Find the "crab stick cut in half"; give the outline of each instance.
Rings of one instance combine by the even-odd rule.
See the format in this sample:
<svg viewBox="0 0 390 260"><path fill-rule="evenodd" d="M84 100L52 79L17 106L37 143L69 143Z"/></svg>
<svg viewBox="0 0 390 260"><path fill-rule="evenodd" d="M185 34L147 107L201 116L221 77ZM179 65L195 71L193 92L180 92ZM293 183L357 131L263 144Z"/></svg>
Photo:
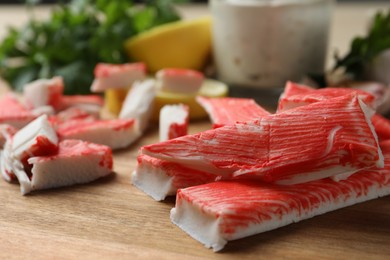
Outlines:
<svg viewBox="0 0 390 260"><path fill-rule="evenodd" d="M277 185L245 180L235 181L220 181L179 190L177 194L175 208L171 210L171 220L182 229L194 238L215 251L221 250L228 241L238 239L274 229L338 209L369 200L388 195L390 194L390 142L388 141L382 145L385 158L385 168L374 168L361 171L337 183L329 178L296 185Z"/></svg>
<svg viewBox="0 0 390 260"><path fill-rule="evenodd" d="M101 120L95 120L89 117L87 118L69 120L59 124L56 129L58 135L61 140L68 139L76 139L108 146L112 149L118 149L127 147L140 137L142 133L139 129L136 119L123 119Z"/></svg>
<svg viewBox="0 0 390 260"><path fill-rule="evenodd" d="M159 90L166 92L170 92L186 94L192 94L197 93L202 85L204 79L204 75L200 72L193 70L188 69L170 68L160 70L156 73L156 77L158 84Z"/></svg>
<svg viewBox="0 0 390 260"><path fill-rule="evenodd" d="M156 158L181 164L186 167L219 175L222 179L239 178L251 178L271 182L290 184L301 183L324 178L347 172L352 173L365 168L376 166L383 167L383 155L378 145L377 136L370 121L373 111L365 105L357 95L346 95L289 110L283 113L265 116L258 120L240 123L174 139L142 147L140 153Z"/></svg>
<svg viewBox="0 0 390 260"><path fill-rule="evenodd" d="M102 92L108 89L117 88L127 88L132 86L135 81L141 81L145 79L146 75L146 65L143 63L136 63L114 64L100 63L96 65L94 72L95 78L91 87L91 92Z"/></svg>
<svg viewBox="0 0 390 260"><path fill-rule="evenodd" d="M176 138L182 136L187 135L188 131L189 114L189 110L188 106L181 104L176 105L166 105L160 110L159 129L159 133L160 141L164 141Z"/></svg>
<svg viewBox="0 0 390 260"><path fill-rule="evenodd" d="M225 98L210 98L199 96L196 99L199 104L204 108L209 115L214 129L220 127L227 125L232 125L237 122L241 121L247 121L259 119L264 116L271 114L256 103L253 99L223 97Z"/></svg>
<svg viewBox="0 0 390 260"><path fill-rule="evenodd" d="M277 111L278 113L300 106L306 105L317 102L350 94L354 94L359 96L365 104L371 107L376 108L377 104L375 96L365 91L359 89L347 88L333 88L331 87L318 89L314 89L307 86L297 84L289 81L286 84L284 91L281 95L279 101Z"/></svg>

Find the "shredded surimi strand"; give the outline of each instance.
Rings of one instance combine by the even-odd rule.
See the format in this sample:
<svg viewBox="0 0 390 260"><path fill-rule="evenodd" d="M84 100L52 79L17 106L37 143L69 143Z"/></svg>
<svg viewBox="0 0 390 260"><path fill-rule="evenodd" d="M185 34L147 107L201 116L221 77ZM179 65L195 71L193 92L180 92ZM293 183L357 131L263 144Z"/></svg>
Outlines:
<svg viewBox="0 0 390 260"><path fill-rule="evenodd" d="M241 177L261 179L268 182L281 182L285 184L299 183L324 178L348 171L353 172L364 168L383 165L383 158L377 142L377 137L369 120L372 112L361 101L358 97L348 95L338 98L331 99L294 109L278 114L265 116L260 120L241 123L175 139L142 147L140 153L157 158L181 164L186 167L219 175L223 178Z"/></svg>
<svg viewBox="0 0 390 260"><path fill-rule="evenodd" d="M179 190L177 194L176 206L171 212L171 220L191 236L215 251L221 250L229 240L234 240L270 230L296 222L337 209L390 194L390 141L382 143L385 157L385 168L381 169L377 168L361 171L337 183L329 178L296 185L277 185L251 181L224 181L211 183Z"/></svg>

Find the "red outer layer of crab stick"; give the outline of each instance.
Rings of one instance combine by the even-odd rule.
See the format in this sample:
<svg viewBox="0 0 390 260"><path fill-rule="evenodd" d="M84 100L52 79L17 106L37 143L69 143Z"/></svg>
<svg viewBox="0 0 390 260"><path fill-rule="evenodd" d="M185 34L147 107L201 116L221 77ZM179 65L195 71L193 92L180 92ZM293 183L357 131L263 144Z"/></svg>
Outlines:
<svg viewBox="0 0 390 260"><path fill-rule="evenodd" d="M194 238L215 251L221 250L228 241L238 239L274 229L344 207L390 194L390 142L388 141L382 145L385 157L385 168L380 169L376 168L359 172L340 182L336 182L328 178L307 183L292 185L277 185L251 181L220 181L179 190L177 195L175 208L171 210L171 220L182 229Z"/></svg>

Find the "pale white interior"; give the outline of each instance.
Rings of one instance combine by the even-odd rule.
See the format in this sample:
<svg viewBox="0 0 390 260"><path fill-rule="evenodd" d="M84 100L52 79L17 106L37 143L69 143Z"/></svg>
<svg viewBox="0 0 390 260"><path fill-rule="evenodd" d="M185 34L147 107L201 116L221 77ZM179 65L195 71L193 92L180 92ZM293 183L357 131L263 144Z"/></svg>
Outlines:
<svg viewBox="0 0 390 260"><path fill-rule="evenodd" d="M128 93L123 103L122 108L119 115L119 118L124 119L135 119L139 122L140 130L143 131L145 130L148 124L151 114L153 110L153 106L156 93L156 87L155 80L150 79L140 82L135 82L132 88Z"/></svg>

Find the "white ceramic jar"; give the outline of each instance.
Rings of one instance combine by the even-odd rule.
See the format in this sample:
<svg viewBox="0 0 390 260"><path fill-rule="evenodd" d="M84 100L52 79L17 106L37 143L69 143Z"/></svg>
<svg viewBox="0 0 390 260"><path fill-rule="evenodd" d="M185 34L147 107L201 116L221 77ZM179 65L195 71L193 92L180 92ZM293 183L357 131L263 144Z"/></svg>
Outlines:
<svg viewBox="0 0 390 260"><path fill-rule="evenodd" d="M210 0L210 5L213 17L213 49L218 78L230 84L255 88L282 88L287 80L298 81L304 75L308 73L319 73L324 71L330 20L333 0Z"/></svg>

